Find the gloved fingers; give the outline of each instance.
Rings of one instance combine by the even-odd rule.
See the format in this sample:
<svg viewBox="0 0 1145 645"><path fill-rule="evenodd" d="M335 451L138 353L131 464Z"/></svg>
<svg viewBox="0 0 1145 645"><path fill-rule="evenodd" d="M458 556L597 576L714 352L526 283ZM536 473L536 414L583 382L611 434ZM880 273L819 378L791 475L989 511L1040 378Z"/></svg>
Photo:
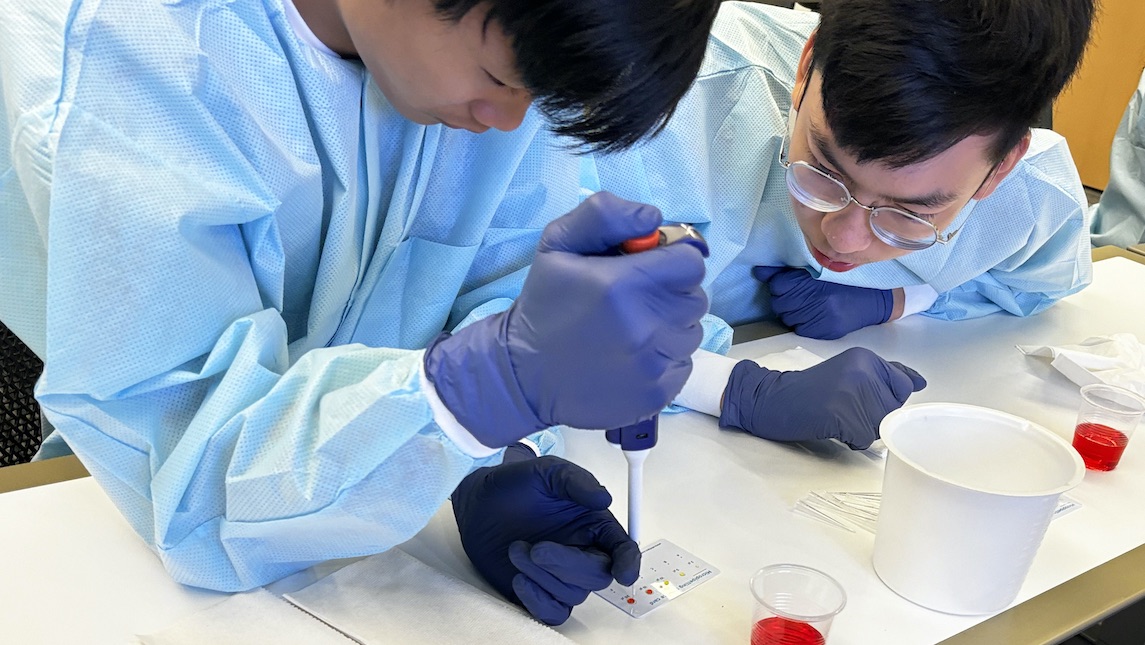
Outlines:
<svg viewBox="0 0 1145 645"><path fill-rule="evenodd" d="M659 354L656 360L640 366L632 371L633 376L646 386L638 392L622 392L614 394L622 397L631 404L632 411L637 412L636 416L621 423L612 423L609 427L619 427L632 424L646 419L657 413L670 404L683 389L692 372L691 354L698 345L698 339L694 345L679 345L675 348L654 350ZM613 393L600 399L611 403ZM676 357L666 355L666 351L671 351ZM692 352L687 351L688 347L694 348Z"/></svg>
<svg viewBox="0 0 1145 645"><path fill-rule="evenodd" d="M565 596L563 591L552 589L545 582L545 578L537 573L536 567L550 575L561 584L579 591L590 591L603 589L610 585L613 579L611 574L612 560L607 554L593 547L576 547L549 541L540 541L526 551L516 551L517 557L522 561L520 565L514 560L519 569L559 599L570 604L577 604L579 595ZM511 547L510 552L511 561L515 552Z"/></svg>
<svg viewBox="0 0 1145 645"><path fill-rule="evenodd" d="M600 510L607 509L613 501L611 495L590 472L577 465L557 457L547 456L538 459L538 467L542 468L550 493L558 498L572 502L591 510Z"/></svg>
<svg viewBox="0 0 1145 645"><path fill-rule="evenodd" d="M567 214L551 222L545 229L539 244L539 250L560 251L584 255L597 255L612 251L627 239L649 235L664 221L661 212L653 206L622 199L608 192L598 192L587 199Z"/></svg>
<svg viewBox="0 0 1145 645"><path fill-rule="evenodd" d="M852 431L848 436L838 438L845 444L853 450L866 450L879 436L877 429L881 419L871 427L860 427L852 426Z"/></svg>
<svg viewBox="0 0 1145 645"><path fill-rule="evenodd" d="M534 560L533 550L542 543L532 546L522 541L518 541L509 546L509 557L511 562L533 585L545 591L548 596L563 605L574 606L584 601L589 593L589 589L565 582L548 571ZM537 551L538 555L549 561L565 558L573 559L575 554L585 553L579 549L550 542L549 552ZM597 578L611 580L605 565L598 562L589 567L598 574ZM588 572L582 572L577 579L586 579L592 575ZM577 562L585 563L586 558L577 558ZM605 588L610 583L606 582L598 588ZM551 561L548 566L555 566Z"/></svg>
<svg viewBox="0 0 1145 645"><path fill-rule="evenodd" d="M821 307L815 306L817 303L796 298L777 297L773 295L771 302L771 307L773 312L786 326L794 328L814 322L822 314Z"/></svg>
<svg viewBox="0 0 1145 645"><path fill-rule="evenodd" d="M895 409L905 403L908 398L912 393L921 389L926 385L925 379L914 370L898 362L887 362L885 368L887 382L892 394L899 405L894 405Z"/></svg>
<svg viewBox="0 0 1145 645"><path fill-rule="evenodd" d="M624 537L628 539L614 546L611 550L612 567L610 571L613 578L621 584L631 586L639 578L641 567L642 553L638 544L630 539L625 532Z"/></svg>
<svg viewBox="0 0 1145 645"><path fill-rule="evenodd" d="M685 367L690 371L691 357L699 347L703 339L703 326L697 321L693 321L690 325L669 326L656 330L654 334L649 340L652 345L641 348L640 352L654 351L663 359L644 366L646 371L645 378L651 381L659 378L662 373L673 365Z"/></svg>
<svg viewBox="0 0 1145 645"><path fill-rule="evenodd" d="M519 574L512 579L512 588L518 599L527 611L538 620L550 626L562 625L571 616L572 606L563 604L558 601L523 574Z"/></svg>
<svg viewBox="0 0 1145 645"><path fill-rule="evenodd" d="M782 323L793 330L797 335L809 338L828 340L838 339L850 331L849 327L841 324L837 318L832 316L828 303L803 301L798 307L787 308L783 305L797 304L789 300L785 302L781 299L773 299L773 309Z"/></svg>
<svg viewBox="0 0 1145 645"><path fill-rule="evenodd" d="M866 449L879 435L879 426L886 415L902 406L913 391L911 377L894 364L884 361L879 357L873 381L869 384L874 390L866 389L867 395L861 397L858 402L860 414L858 418L847 424L848 437L843 441L855 449Z"/></svg>
<svg viewBox="0 0 1145 645"><path fill-rule="evenodd" d="M911 379L914 392L920 391L927 386L927 382L925 378L915 370L897 361L891 361L890 364L899 368L905 372Z"/></svg>
<svg viewBox="0 0 1145 645"><path fill-rule="evenodd" d="M751 271L754 278L763 283L767 283L778 273L789 268L785 266L754 266Z"/></svg>
<svg viewBox="0 0 1145 645"><path fill-rule="evenodd" d="M812 295L815 287L826 283L820 283L809 273L803 269L798 268L784 267L772 275L768 282L769 289L773 298L781 298L787 296L796 297L799 305Z"/></svg>
<svg viewBox="0 0 1145 645"><path fill-rule="evenodd" d="M708 310L709 302L706 294L698 283L692 286L681 289L646 288L640 290L642 300L648 310L657 320L662 322L661 327L674 328L684 328L696 325Z"/></svg>
<svg viewBox="0 0 1145 645"><path fill-rule="evenodd" d="M633 271L639 271L648 284L647 288L653 293L666 292L673 295L681 293L692 294L702 283L706 269L702 253L695 247L689 244L676 243L667 246L655 248L644 252L613 259L613 261L626 263Z"/></svg>
<svg viewBox="0 0 1145 645"><path fill-rule="evenodd" d="M610 511L604 510L598 514L599 520L593 528L593 544L611 559L611 577L624 584L630 585L639 577L641 558L641 552L639 546L629 535L616 519Z"/></svg>

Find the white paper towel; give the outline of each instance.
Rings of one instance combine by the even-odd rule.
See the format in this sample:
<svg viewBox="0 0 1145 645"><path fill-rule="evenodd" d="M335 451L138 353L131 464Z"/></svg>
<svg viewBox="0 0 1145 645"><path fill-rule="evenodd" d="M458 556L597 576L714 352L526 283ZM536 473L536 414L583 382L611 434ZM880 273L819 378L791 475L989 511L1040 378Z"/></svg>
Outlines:
<svg viewBox="0 0 1145 645"><path fill-rule="evenodd" d="M234 595L221 602L181 620L158 633L138 636L138 642L147 645L346 645L352 642L337 631L315 619L281 598L262 589Z"/></svg>
<svg viewBox="0 0 1145 645"><path fill-rule="evenodd" d="M442 572L396 548L355 562L298 591L280 597L261 589L237 595L182 620L160 632L138 637L138 642L147 645L345 645L356 642L367 645L465 643L469 645L568 645L573 641L533 619L521 609Z"/></svg>
<svg viewBox="0 0 1145 645"><path fill-rule="evenodd" d="M367 644L399 643L403 645L454 643L512 645L569 645L571 640L531 618L521 609L427 565L397 548L387 552L358 561L299 591L285 596L290 601L351 637Z"/></svg>
<svg viewBox="0 0 1145 645"><path fill-rule="evenodd" d="M1026 355L1053 358L1051 365L1073 382L1081 386L1096 383L1104 383L1125 388L1145 396L1145 348L1132 333L1116 333L1111 335L1092 337L1077 345L1052 346L1018 345L1017 349Z"/></svg>

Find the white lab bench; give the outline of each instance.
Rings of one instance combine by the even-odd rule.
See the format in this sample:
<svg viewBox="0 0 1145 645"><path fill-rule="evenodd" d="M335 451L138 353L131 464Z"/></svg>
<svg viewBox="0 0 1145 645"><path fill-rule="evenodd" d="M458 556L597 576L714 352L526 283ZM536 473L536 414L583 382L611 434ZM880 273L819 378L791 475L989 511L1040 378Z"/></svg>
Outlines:
<svg viewBox="0 0 1145 645"><path fill-rule="evenodd" d="M778 444L717 427L716 419L690 412L661 418L660 440L645 464L644 531L649 541L665 537L720 569L721 574L638 621L593 596L558 630L579 643L747 643L752 608L746 580L758 567L779 562L803 563L827 571L845 586L849 602L832 627L831 645L1056 642L1145 592L1145 445L1145 438L1132 440L1119 467L1111 473L1087 472L1084 482L1069 494L1083 507L1052 522L1014 608L997 616L958 617L927 610L898 597L880 582L871 565L873 534L847 531L792 513L793 504L812 490L880 491L883 461L830 442ZM174 584L90 477L1 494L0 634L5 641L24 643L123 643L134 634L155 631L220 599L221 595ZM1021 356L1014 344L1070 345L1091 336L1130 331L1145 340L1145 266L1121 257L1095 263L1095 284L1037 316L1024 319L1003 315L952 323L917 317L855 332L838 341L817 341L786 334L734 345L731 355L749 359L800 345L825 358L857 345L916 368L930 384L910 402L945 401L983 405L1026 417L1069 439L1079 398L1077 388L1042 360ZM591 470L614 494L613 512L625 520L625 460L599 433L567 432L567 457ZM447 506L404 549L429 564L483 587L461 550ZM77 476L76 465L57 460L0 471L0 491L15 488L13 478L50 480Z"/></svg>

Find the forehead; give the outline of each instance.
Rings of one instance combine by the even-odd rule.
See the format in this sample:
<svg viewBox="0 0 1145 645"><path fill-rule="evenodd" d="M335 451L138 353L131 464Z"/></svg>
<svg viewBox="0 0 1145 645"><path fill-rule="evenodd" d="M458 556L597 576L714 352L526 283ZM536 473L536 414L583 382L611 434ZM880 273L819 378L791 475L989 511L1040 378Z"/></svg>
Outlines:
<svg viewBox="0 0 1145 645"><path fill-rule="evenodd" d="M802 136L816 159L872 195L877 195L885 201L917 204L921 202L952 201L952 197L977 186L993 166L990 160L992 137L975 135L965 138L943 151L922 161L900 167L875 160L858 163L856 154L838 146L823 109L818 74L812 74L800 108L800 115L806 117L806 126L796 129L796 136ZM877 122L878 114L871 114L872 124Z"/></svg>

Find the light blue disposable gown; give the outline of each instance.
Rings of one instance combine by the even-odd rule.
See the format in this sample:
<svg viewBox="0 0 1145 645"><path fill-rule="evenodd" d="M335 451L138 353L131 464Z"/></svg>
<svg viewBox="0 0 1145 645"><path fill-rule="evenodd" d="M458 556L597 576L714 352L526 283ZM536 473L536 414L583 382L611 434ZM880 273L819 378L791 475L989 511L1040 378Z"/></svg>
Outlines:
<svg viewBox="0 0 1145 645"><path fill-rule="evenodd" d="M379 552L408 539L425 524L464 475L501 457L472 458L436 426L418 379L424 348L443 328L505 306L509 290L457 304L456 297L527 267L544 224L578 204L577 158L547 151L551 137L536 138L542 120L532 113L517 132L480 135L412 124L393 111L361 65L310 49L287 25L279 0L236 2L222 0L10 0L0 19L0 317L47 362L36 393L56 432L40 455L58 454L65 438L141 537L150 542L176 581L219 590L246 590L326 559ZM546 432L536 439L549 451L558 439Z"/></svg>
<svg viewBox="0 0 1145 645"><path fill-rule="evenodd" d="M253 1L13 0L0 15L0 270L0 317L48 362L36 394L59 432L43 449L52 455L66 438L137 532L154 547L175 580L228 591L263 584L320 560L382 551L416 533L465 473L499 458L473 459L435 425L418 378L423 346L440 330L504 307L520 288L542 228L599 185L659 205L671 219L699 223L714 248L707 280L714 312L737 321L762 316L767 304L748 272L753 263L815 267L798 236L776 161L796 59L814 18L725 2L701 77L666 133L643 149L609 157L577 159L530 114L518 131L478 135L410 124L392 110L359 64L325 56L295 38L277 0ZM932 312L952 318L1003 308L1029 314L1085 283L1090 265L1074 255L1084 228L1064 143L1051 139L1002 185L1017 186L989 219L976 210L977 248L960 232L958 243L834 277L860 282L931 283L944 294ZM727 325L709 318L705 348L719 351L729 342ZM549 450L558 440L548 432L539 441Z"/></svg>
<svg viewBox="0 0 1145 645"><path fill-rule="evenodd" d="M1135 91L1131 97L1113 139L1110 161L1110 180L1095 209L1091 226L1093 246L1112 245L1124 247L1145 242L1145 74L1143 74Z"/></svg>
<svg viewBox="0 0 1145 645"><path fill-rule="evenodd" d="M1029 152L992 195L962 212L949 229L962 228L951 243L838 273L823 270L810 255L796 221L779 159L797 63L804 43L818 16L752 3L725 2L709 43L707 56L697 81L662 135L642 146L624 153L585 159L582 184L661 207L667 217L696 223L712 245L706 285L711 296L711 312L733 325L770 315L767 292L749 273L753 265L804 267L822 280L883 289L928 283L940 296L923 314L949 320L976 317L1001 310L1023 316L1036 313L1092 281L1084 192L1064 138L1050 131L1035 130Z"/></svg>

